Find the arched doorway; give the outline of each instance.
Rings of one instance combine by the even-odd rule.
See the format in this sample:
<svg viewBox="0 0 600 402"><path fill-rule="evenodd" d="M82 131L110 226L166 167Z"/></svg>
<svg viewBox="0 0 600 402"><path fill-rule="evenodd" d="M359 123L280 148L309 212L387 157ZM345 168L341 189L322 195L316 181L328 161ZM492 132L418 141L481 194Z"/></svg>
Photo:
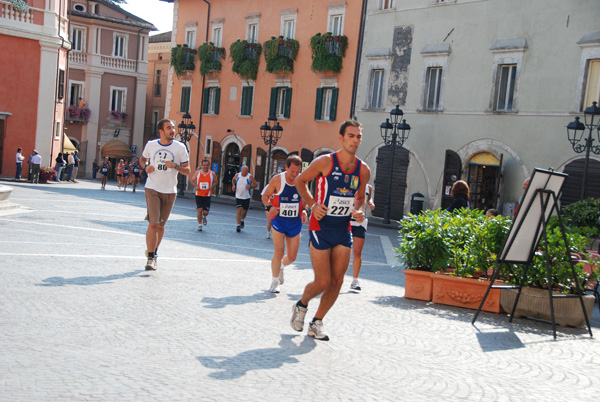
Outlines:
<svg viewBox="0 0 600 402"><path fill-rule="evenodd" d="M100 158L101 162L105 157L108 157L112 167L108 177L111 179L115 179L115 168L120 159L127 160L131 161L132 157L131 150L129 146L120 140L116 139L112 139L104 144L101 149L101 153Z"/></svg>
<svg viewBox="0 0 600 402"><path fill-rule="evenodd" d="M231 143L226 146L223 158L224 175L223 176L223 194L230 196L235 196L235 193L232 188L232 179L238 171L240 164L240 151L239 146L235 143Z"/></svg>
<svg viewBox="0 0 600 402"><path fill-rule="evenodd" d="M580 200L581 194L583 174L585 162L585 158L579 158L567 164L562 172L569 174L563 186L560 199L562 207ZM590 158L588 168L585 193L584 198L600 198L600 162Z"/></svg>
<svg viewBox="0 0 600 402"><path fill-rule="evenodd" d="M470 193L470 204L471 208L477 208L485 211L492 208L496 208L497 203L500 177L502 162L502 154L498 160L493 154L486 152L475 154L469 161L468 182Z"/></svg>

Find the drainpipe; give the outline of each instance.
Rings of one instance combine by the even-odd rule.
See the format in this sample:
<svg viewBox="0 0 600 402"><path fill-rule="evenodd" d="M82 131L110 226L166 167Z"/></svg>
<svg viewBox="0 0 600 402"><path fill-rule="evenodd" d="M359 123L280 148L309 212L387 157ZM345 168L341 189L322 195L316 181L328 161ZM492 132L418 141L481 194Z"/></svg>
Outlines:
<svg viewBox="0 0 600 402"><path fill-rule="evenodd" d="M355 116L355 108L357 93L359 74L364 36L365 22L366 18L367 6L367 0L363 0L362 5L361 16L359 28L359 33L355 65L354 78L353 82L351 102L350 113L350 117L352 120Z"/></svg>
<svg viewBox="0 0 600 402"><path fill-rule="evenodd" d="M134 89L133 97L135 104L131 114L132 127L129 141L130 150L133 143L134 132L135 124L135 108L137 105L137 98L136 100L137 92L137 73L139 61L140 39L140 32L146 28L140 28L138 31L137 36L136 55L135 66ZM142 131L142 140L144 135L143 130Z"/></svg>
<svg viewBox="0 0 600 402"><path fill-rule="evenodd" d="M57 96L57 88L59 84L60 58L60 53L65 43L65 39L60 36L61 18L63 0L59 1L58 26L58 35L61 39L61 45L57 53L56 81L55 92L54 96ZM50 167L52 164L52 158L54 147L54 140L56 124L57 103L55 99L54 106L53 120L51 134L52 135L51 142L51 150L49 159ZM69 55L72 49L72 43L68 42L71 44L70 49L67 50L66 55L65 74L63 78L65 82L68 82L68 77ZM61 153L64 145L64 135L59 135L59 141ZM66 96L66 85L64 85L63 99L63 103ZM70 31L71 19L68 17L68 28ZM63 120L62 130L64 133L64 124L65 120ZM70 5L72 0L65 0ZM63 109L63 119L65 114Z"/></svg>
<svg viewBox="0 0 600 402"><path fill-rule="evenodd" d="M204 99L205 79L205 75L202 78L202 85L201 98L199 119L198 126L197 150L196 164L197 166L199 161L200 143L200 136L202 128L203 109ZM210 16L210 12L211 4L207 0L203 0L208 6L206 25L206 35L205 42L208 42L209 36ZM196 166L194 166L193 169L195 171Z"/></svg>

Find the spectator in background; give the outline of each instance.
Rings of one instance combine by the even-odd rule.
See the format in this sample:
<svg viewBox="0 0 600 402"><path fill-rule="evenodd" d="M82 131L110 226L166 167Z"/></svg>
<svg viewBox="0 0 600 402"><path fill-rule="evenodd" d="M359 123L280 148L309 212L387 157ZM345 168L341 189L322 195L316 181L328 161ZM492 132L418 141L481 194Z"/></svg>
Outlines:
<svg viewBox="0 0 600 402"><path fill-rule="evenodd" d="M34 151L33 150L28 159L28 180L31 181L32 179L32 159L35 154L34 155Z"/></svg>
<svg viewBox="0 0 600 402"><path fill-rule="evenodd" d="M74 160L73 153L69 154L68 153L67 162L67 175L68 173L67 179L68 181L72 181L73 176L74 164L75 163Z"/></svg>
<svg viewBox="0 0 600 402"><path fill-rule="evenodd" d="M92 170L93 175L93 179L95 179L97 178L97 174L99 166L97 160L98 159L94 159L93 164L93 172Z"/></svg>
<svg viewBox="0 0 600 402"><path fill-rule="evenodd" d="M519 209L522 203L524 195L524 193L520 196L520 197L517 205L515 209L513 217L514 216L516 216ZM528 178L524 180L522 188L523 188L524 192L525 192L529 186L531 179L532 178Z"/></svg>
<svg viewBox="0 0 600 402"><path fill-rule="evenodd" d="M59 151L58 155L55 160L56 164L55 166L56 174L56 181L59 182L61 181L60 177L65 162L63 158L63 153Z"/></svg>
<svg viewBox="0 0 600 402"><path fill-rule="evenodd" d="M16 169L15 180L20 180L21 178L22 167L22 163L25 157L21 154L22 148L19 147L16 154Z"/></svg>
<svg viewBox="0 0 600 402"><path fill-rule="evenodd" d="M31 158L32 174L32 178L31 182L36 184L39 182L39 178L41 170L42 157L40 156L36 150L33 150L33 157Z"/></svg>
<svg viewBox="0 0 600 402"><path fill-rule="evenodd" d="M470 195L469 191L469 187L467 183L462 180L458 180L452 186L450 194L454 199L451 205L446 209L448 212L452 212L458 209L463 208L470 208L469 199Z"/></svg>
<svg viewBox="0 0 600 402"><path fill-rule="evenodd" d="M499 213L498 210L494 209L488 209L486 212L486 217L489 218L498 216Z"/></svg>
<svg viewBox="0 0 600 402"><path fill-rule="evenodd" d="M76 180L78 172L80 160L78 156L78 151L74 151L73 154L74 163L73 168L72 178L72 182L77 183L77 180Z"/></svg>

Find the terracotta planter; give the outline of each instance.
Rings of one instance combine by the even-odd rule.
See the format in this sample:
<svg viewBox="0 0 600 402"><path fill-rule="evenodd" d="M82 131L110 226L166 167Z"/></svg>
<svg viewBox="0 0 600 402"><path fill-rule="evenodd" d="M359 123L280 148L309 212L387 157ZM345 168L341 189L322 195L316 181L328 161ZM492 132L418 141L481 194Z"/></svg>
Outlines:
<svg viewBox="0 0 600 402"><path fill-rule="evenodd" d="M528 287L523 287L519 302L515 311L515 317L531 317L551 321L550 303L547 290ZM565 326L579 326L585 324L585 320L582 311L580 302L578 298L554 298L553 302L555 315L555 320L558 325ZM505 289L502 293L501 302L502 306L507 312L511 312L517 295L518 289ZM583 296L585 309L589 319L591 319L594 302L594 297L590 295Z"/></svg>
<svg viewBox="0 0 600 402"><path fill-rule="evenodd" d="M477 309L489 285L490 281L471 278L454 277L442 274L432 274L433 288L433 296L432 301L435 303L455 306L473 309ZM482 309L484 311L498 313L503 312L500 302L501 289L492 289L488 295Z"/></svg>
<svg viewBox="0 0 600 402"><path fill-rule="evenodd" d="M409 269L405 269L403 272L405 275L405 298L417 299L418 300L431 301L432 297L432 281L431 277L433 274L432 272Z"/></svg>

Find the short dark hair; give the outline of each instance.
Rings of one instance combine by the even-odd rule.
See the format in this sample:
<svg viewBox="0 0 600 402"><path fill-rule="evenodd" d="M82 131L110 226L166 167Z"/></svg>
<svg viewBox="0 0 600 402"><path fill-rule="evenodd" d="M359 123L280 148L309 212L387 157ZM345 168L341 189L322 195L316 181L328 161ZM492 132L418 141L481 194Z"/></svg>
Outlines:
<svg viewBox="0 0 600 402"><path fill-rule="evenodd" d="M210 162L208 159L203 159L201 162L201 165L205 162L211 163Z"/></svg>
<svg viewBox="0 0 600 402"><path fill-rule="evenodd" d="M345 133L346 128L349 126L357 127L361 129L362 131L362 124L356 120L352 119L351 119L343 122L340 127L339 134L344 135Z"/></svg>
<svg viewBox="0 0 600 402"><path fill-rule="evenodd" d="M302 160L298 155L292 154L294 155L289 155L285 163L286 168L288 168L293 164L297 166L302 166Z"/></svg>
<svg viewBox="0 0 600 402"><path fill-rule="evenodd" d="M22 150L23 149L19 147L17 150L17 152L21 152Z"/></svg>
<svg viewBox="0 0 600 402"><path fill-rule="evenodd" d="M164 124L168 122L172 123L173 122L169 119L163 119L159 121L157 125L158 130L164 130Z"/></svg>

